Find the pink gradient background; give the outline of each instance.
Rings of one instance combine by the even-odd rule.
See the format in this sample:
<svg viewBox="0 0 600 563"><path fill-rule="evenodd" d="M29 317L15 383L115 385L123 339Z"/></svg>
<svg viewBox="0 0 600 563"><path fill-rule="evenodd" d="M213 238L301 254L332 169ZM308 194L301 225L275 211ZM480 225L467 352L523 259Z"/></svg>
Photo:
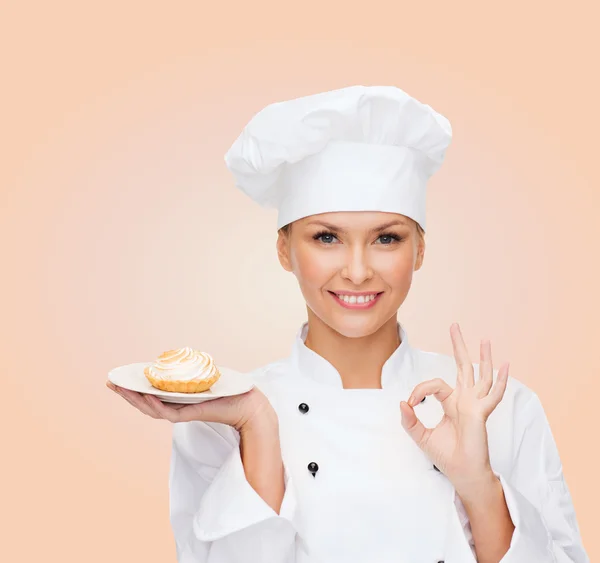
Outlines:
<svg viewBox="0 0 600 563"><path fill-rule="evenodd" d="M358 83L397 85L449 117L455 136L443 167L429 184L427 254L400 315L413 346L451 354L449 325L459 321L475 362L479 338L491 337L495 361L511 360L511 374L539 393L554 432L590 559L600 558L600 539L594 531L599 503L597 418L599 285L598 101L596 3L575 0L562 10L541 2L369 3L356 10L341 2L288 4L265 2L205 5L175 1L160 7L134 2L4 2L0 8L0 151L0 221L2 253L3 439L2 561L176 561L168 514L170 423L146 418L104 387L107 372L117 365L151 359L166 348L192 345L211 352L220 364L245 370L286 355L306 311L294 278L281 269L275 255L275 212L261 209L235 189L222 157L251 115L270 102Z"/></svg>

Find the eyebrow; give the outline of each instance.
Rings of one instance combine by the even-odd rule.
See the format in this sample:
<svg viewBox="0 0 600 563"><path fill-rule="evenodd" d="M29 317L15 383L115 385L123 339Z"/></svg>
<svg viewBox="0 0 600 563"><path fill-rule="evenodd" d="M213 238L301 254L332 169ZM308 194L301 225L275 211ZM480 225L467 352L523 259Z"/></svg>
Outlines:
<svg viewBox="0 0 600 563"><path fill-rule="evenodd" d="M402 220L394 220L368 230L369 233L373 233L382 231L392 226L399 225L407 226L406 222ZM347 231L342 228L335 225L330 224L323 221L316 220L310 222L306 224L311 225L320 225L329 229L336 232L344 233Z"/></svg>

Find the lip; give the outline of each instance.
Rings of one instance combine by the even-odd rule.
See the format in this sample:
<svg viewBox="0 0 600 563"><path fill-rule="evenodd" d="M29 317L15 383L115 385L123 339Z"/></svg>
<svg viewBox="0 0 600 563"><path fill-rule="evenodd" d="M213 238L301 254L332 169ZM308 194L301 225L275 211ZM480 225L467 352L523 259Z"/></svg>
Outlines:
<svg viewBox="0 0 600 563"><path fill-rule="evenodd" d="M384 292L352 292L343 291L339 292L339 295L357 296L364 295L371 295L375 293L376 297L372 300L366 303L352 303L354 304L347 303L337 297L336 293L329 291L328 292L337 303L343 307L349 309L360 310L364 310L372 308L376 304L383 293Z"/></svg>

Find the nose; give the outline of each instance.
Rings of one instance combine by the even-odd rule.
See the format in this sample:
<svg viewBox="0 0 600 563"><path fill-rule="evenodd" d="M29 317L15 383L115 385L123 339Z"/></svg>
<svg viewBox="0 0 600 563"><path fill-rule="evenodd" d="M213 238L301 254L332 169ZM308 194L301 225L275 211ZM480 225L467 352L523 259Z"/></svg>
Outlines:
<svg viewBox="0 0 600 563"><path fill-rule="evenodd" d="M342 277L351 281L354 285L359 286L367 280L372 278L373 272L369 262L368 254L365 248L357 244L355 247L348 249L346 260L341 273Z"/></svg>

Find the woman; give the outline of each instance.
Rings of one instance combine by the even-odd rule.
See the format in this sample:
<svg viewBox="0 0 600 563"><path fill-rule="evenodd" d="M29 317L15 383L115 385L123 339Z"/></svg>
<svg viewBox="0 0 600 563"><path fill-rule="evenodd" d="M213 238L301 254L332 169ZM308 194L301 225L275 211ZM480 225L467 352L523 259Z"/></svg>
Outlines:
<svg viewBox="0 0 600 563"><path fill-rule="evenodd" d="M541 402L532 390L508 375L508 364L493 370L490 341L481 341L480 362L472 365L457 324L450 328L454 357L412 349L396 315L424 258L426 180L440 167L452 136L448 119L396 88L357 86L274 104L255 115L225 157L239 187L259 204L278 208L278 255L282 266L296 276L307 305L308 318L298 332L289 357L252 371L255 388L246 394L191 405L167 405L152 396L112 387L143 413L175 423L170 477L171 517L179 563L343 563L587 562L559 457Z"/></svg>

